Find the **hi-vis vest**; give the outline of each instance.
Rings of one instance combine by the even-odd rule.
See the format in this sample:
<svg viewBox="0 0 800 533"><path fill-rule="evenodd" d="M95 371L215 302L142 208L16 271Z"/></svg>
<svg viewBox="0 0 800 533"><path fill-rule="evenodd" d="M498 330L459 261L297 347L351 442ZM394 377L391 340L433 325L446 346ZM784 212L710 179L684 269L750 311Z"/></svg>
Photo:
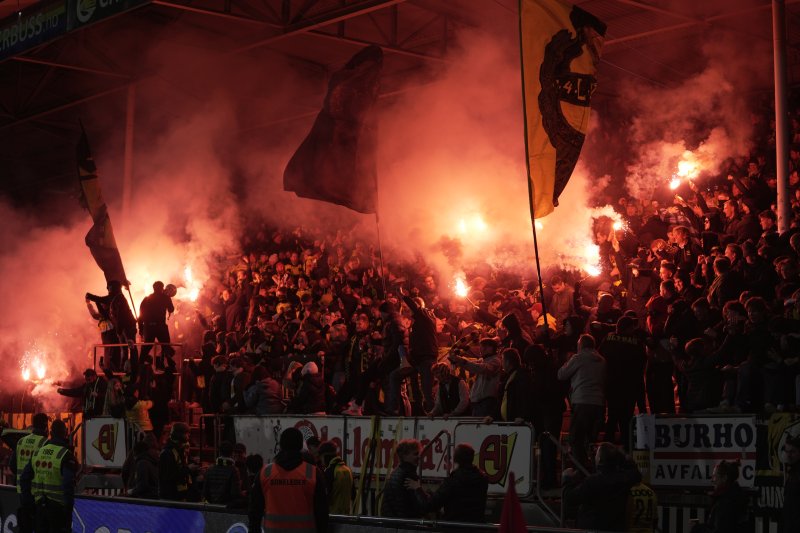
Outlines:
<svg viewBox="0 0 800 533"><path fill-rule="evenodd" d="M16 482L17 492L21 494L21 488L20 481L22 473L27 465L30 463L31 459L36 452L46 440L44 436L31 433L23 437L18 441L16 451L16 465L17 471Z"/></svg>
<svg viewBox="0 0 800 533"><path fill-rule="evenodd" d="M263 522L263 528L265 532L316 533L316 528L313 503L315 488L317 481L317 470L315 466L304 462L292 470L286 470L274 463L265 466L260 475L260 482L265 502L265 512Z"/></svg>
<svg viewBox="0 0 800 533"><path fill-rule="evenodd" d="M65 447L50 443L44 445L36 452L31 460L34 475L32 485L32 493L34 500L38 501L45 497L49 499L64 504L63 485L63 478L61 472L61 467L63 459L69 450Z"/></svg>

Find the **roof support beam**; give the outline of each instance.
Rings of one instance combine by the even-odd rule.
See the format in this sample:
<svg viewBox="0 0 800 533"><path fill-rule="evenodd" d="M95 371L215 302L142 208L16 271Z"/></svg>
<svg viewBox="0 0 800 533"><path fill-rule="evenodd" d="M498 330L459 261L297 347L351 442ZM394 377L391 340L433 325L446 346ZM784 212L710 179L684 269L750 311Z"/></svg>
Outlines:
<svg viewBox="0 0 800 533"><path fill-rule="evenodd" d="M54 61L50 61L26 56L15 56L8 59L18 62L34 64L68 70L79 72L123 79L130 79L129 75L116 73L104 70L96 69Z"/></svg>
<svg viewBox="0 0 800 533"><path fill-rule="evenodd" d="M282 33L263 39L235 49L232 53L240 53L271 44L291 36L312 31L320 28L395 5L403 2L406 0L366 0L356 4L352 4L339 9L334 10L319 17L311 19L287 26Z"/></svg>
<svg viewBox="0 0 800 533"><path fill-rule="evenodd" d="M686 22L679 23L648 31L612 39L605 40L604 47L636 40L642 38L669 32L700 25L710 25L715 22L737 16L766 9L771 7L771 3L766 3L761 5L730 11L701 20L692 19ZM800 3L800 0L786 0L786 5L790 5ZM644 9L644 5L640 5L637 1L636 4ZM678 16L670 12L669 13L674 16Z"/></svg>

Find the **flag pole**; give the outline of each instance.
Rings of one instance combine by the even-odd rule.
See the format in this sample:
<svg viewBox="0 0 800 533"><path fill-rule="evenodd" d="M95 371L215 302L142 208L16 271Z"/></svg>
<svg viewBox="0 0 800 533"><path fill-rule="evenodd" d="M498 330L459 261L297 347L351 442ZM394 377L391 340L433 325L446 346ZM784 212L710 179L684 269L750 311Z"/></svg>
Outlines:
<svg viewBox="0 0 800 533"><path fill-rule="evenodd" d="M387 294L386 287L386 283L384 269L384 262L383 258L382 245L380 233L380 228L378 211L376 208L375 217L376 226L377 234L377 238L379 255L380 273L381 282L382 282L383 294L384 300Z"/></svg>
<svg viewBox="0 0 800 533"><path fill-rule="evenodd" d="M522 18L523 0L519 0L518 4L519 22L519 39L522 94L523 120L526 172L526 176L528 184L529 200L529 204L533 237L536 269L540 293L540 302L542 306L542 311L544 319L545 334L549 339L549 330L546 301L545 301L538 246L538 242L535 219L534 185L531 179L530 166L530 159L528 153L528 126L524 70L523 61L523 47L522 40L523 36L522 27Z"/></svg>

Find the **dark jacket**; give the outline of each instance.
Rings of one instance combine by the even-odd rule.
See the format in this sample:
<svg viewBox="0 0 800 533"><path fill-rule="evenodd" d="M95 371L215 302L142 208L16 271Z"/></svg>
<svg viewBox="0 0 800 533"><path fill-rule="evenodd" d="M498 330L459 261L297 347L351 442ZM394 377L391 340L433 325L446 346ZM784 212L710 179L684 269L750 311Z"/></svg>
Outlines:
<svg viewBox="0 0 800 533"><path fill-rule="evenodd" d="M409 336L409 349L408 360L410 364L415 365L419 364L424 359L435 359L438 355L438 342L436 334L435 319L431 311L421 307L411 298L407 296L403 296L403 300L412 312L413 323Z"/></svg>
<svg viewBox="0 0 800 533"><path fill-rule="evenodd" d="M531 394L533 390L533 379L529 371L526 368L522 367L510 373L506 376L501 388L500 407L501 418L506 421L513 421L518 418L520 418L526 421L533 422L533 410L534 406L531 400Z"/></svg>
<svg viewBox="0 0 800 533"><path fill-rule="evenodd" d="M185 500L188 492L188 486L190 482L190 473L183 444L170 439L161 452L158 463L159 473L159 498L177 501Z"/></svg>
<svg viewBox="0 0 800 533"><path fill-rule="evenodd" d="M784 502L779 529L780 533L787 533L800 531L800 465L788 466L787 478L784 487Z"/></svg>
<svg viewBox="0 0 800 533"><path fill-rule="evenodd" d="M452 472L444 481L426 503L426 512L437 511L444 506L443 520L462 522L484 522L488 487L488 479L485 473L473 464L465 467L461 466Z"/></svg>
<svg viewBox="0 0 800 533"><path fill-rule="evenodd" d="M107 381L102 377L98 376L95 382L91 383L85 383L80 386L72 388L60 388L56 391L61 395L76 398L81 398L83 413L86 418L91 418L104 415L103 411L105 402L105 396L107 388Z"/></svg>
<svg viewBox="0 0 800 533"><path fill-rule="evenodd" d="M215 464L206 471L203 489L203 499L209 503L216 504L226 504L233 503L242 496L242 486L239 471L235 464L234 458L224 457L218 457Z"/></svg>
<svg viewBox="0 0 800 533"><path fill-rule="evenodd" d="M231 383L233 379L232 373L226 370L221 372L215 372L210 381L209 388L209 406L213 413L223 413L223 403L228 402L232 407L231 394Z"/></svg>
<svg viewBox="0 0 800 533"><path fill-rule="evenodd" d="M280 383L275 379L271 377L267 377L262 380L256 382L249 387L245 392L245 401L250 413L260 415L283 413L285 407L282 400L282 388Z"/></svg>
<svg viewBox="0 0 800 533"><path fill-rule="evenodd" d="M712 495L712 503L706 523L706 532L711 533L744 533L753 529L748 526L748 496L735 481L731 486Z"/></svg>
<svg viewBox="0 0 800 533"><path fill-rule="evenodd" d="M424 506L419 497L414 491L405 487L405 483L406 479L419 480L416 469L412 463L401 462L397 468L392 472L386 483L380 512L381 516L399 518L418 518L422 516L424 511Z"/></svg>
<svg viewBox="0 0 800 533"><path fill-rule="evenodd" d="M324 473L318 469L314 495L314 513L317 533L327 533L328 521L328 501ZM248 511L249 531L261 531L261 524L265 509L265 503L259 473L254 482L250 491ZM304 461L300 452L282 451L277 454L273 462L286 470L293 470Z"/></svg>
<svg viewBox="0 0 800 533"><path fill-rule="evenodd" d="M128 496L133 497L154 499L158 498L159 480L158 461L148 451L140 454L135 457L135 468L129 486Z"/></svg>
<svg viewBox="0 0 800 533"><path fill-rule="evenodd" d="M626 508L631 487L642 478L636 469L612 468L607 469L600 467L597 472L576 483L567 482L564 492L565 503L570 506L578 505L576 528L596 529L606 531L626 531Z"/></svg>
<svg viewBox="0 0 800 533"><path fill-rule="evenodd" d="M326 386L322 374L318 373L314 374L309 373L302 376L300 384L296 394L287 408L288 413L306 414L322 412L326 412Z"/></svg>

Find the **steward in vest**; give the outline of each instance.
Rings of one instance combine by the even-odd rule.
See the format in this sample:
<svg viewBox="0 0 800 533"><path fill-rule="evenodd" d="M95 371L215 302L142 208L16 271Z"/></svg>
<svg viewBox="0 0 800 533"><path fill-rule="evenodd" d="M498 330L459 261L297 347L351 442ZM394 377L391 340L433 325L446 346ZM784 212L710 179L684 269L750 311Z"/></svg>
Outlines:
<svg viewBox="0 0 800 533"><path fill-rule="evenodd" d="M23 471L20 481L22 488L22 504L36 504L34 532L39 533L64 533L72 531L72 515L74 500L74 483L77 466L68 437L66 425L60 420L55 420L51 426L51 438L39 448Z"/></svg>
<svg viewBox="0 0 800 533"><path fill-rule="evenodd" d="M32 433L21 438L17 443L9 465L12 472L15 476L17 489L20 499L20 506L17 512L18 524L18 532L23 533L32 533L35 513L35 505L30 501L26 504L22 500L21 476L25 468L30 462L32 457L47 440L49 419L46 414L38 413L33 416Z"/></svg>
<svg viewBox="0 0 800 533"><path fill-rule="evenodd" d="M263 532L320 533L327 533L328 517L328 504L323 475L315 465L303 461L301 453L303 442L303 435L299 430L290 427L282 432L279 442L280 450L273 462L264 466L252 487L248 513L250 531L260 531L263 526Z"/></svg>
<svg viewBox="0 0 800 533"><path fill-rule="evenodd" d="M159 498L176 501L185 501L188 497L191 480L191 473L187 457L187 450L189 442L189 428L186 424L178 422L172 425L169 439L161 452L158 465L159 471Z"/></svg>

